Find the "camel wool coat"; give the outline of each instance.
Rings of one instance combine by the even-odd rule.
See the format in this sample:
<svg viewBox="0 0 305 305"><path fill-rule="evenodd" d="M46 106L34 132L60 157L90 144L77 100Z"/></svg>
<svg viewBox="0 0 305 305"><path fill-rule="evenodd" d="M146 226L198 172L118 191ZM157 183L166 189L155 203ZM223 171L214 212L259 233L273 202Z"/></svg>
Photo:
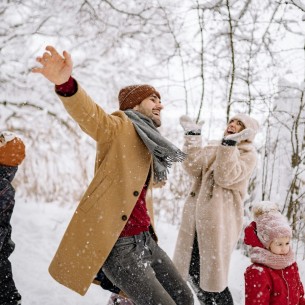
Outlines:
<svg viewBox="0 0 305 305"><path fill-rule="evenodd" d="M68 97L59 96L69 114L78 123L82 130L96 141L96 152L95 175L79 204L66 230L56 253L49 267L49 272L56 281L82 295L86 293L90 285L107 258L125 225L138 199L152 165L152 156L136 132L131 120L121 111L108 114L90 98L78 84L78 90L75 95ZM147 190L146 203L152 226L153 224L152 183L150 182Z"/></svg>
<svg viewBox="0 0 305 305"><path fill-rule="evenodd" d="M173 259L176 266L186 281L188 277L195 232L196 229L200 256L200 286L204 291L213 292L222 292L228 285L228 274L231 255L238 240L243 226L243 203L247 190L248 183L256 164L257 156L254 146L249 142L242 142L236 146L224 146L217 142L213 142L202 148L201 136L191 136L187 135L185 141L183 149L188 155L183 164L184 168L194 181L191 191L187 199L183 210L182 221L179 232Z"/></svg>

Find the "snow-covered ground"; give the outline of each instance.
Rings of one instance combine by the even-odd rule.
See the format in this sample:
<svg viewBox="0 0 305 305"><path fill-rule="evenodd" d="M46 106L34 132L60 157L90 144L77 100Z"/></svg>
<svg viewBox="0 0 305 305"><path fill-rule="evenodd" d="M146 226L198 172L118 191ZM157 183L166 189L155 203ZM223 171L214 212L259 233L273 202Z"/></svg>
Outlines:
<svg viewBox="0 0 305 305"><path fill-rule="evenodd" d="M106 305L110 295L110 293L93 284L85 296L81 296L59 284L51 278L48 272L48 266L53 256L66 227L74 211L75 207L63 206L57 204L35 203L23 203L23 199L17 198L15 208L12 219L13 233L13 239L16 244L16 248L11 257L16 285L23 297L23 305ZM238 251L235 251L232 259L229 284L236 305L244 305L243 273L245 269L249 264L249 260ZM177 227L172 225L157 221L156 225L161 247L172 257L173 252L177 235ZM305 282L305 261L298 261L303 283ZM199 305L199 301L195 301L195 305Z"/></svg>

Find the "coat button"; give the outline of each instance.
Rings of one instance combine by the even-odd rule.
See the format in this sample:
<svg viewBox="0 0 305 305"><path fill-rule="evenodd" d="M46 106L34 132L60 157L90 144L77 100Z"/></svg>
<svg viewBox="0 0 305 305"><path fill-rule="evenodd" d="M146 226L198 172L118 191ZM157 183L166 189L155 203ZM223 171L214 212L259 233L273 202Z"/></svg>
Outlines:
<svg viewBox="0 0 305 305"><path fill-rule="evenodd" d="M190 195L190 196L194 197L196 195L195 192L191 192Z"/></svg>
<svg viewBox="0 0 305 305"><path fill-rule="evenodd" d="M134 196L138 196L139 194L139 192L138 191L134 191L133 194Z"/></svg>
<svg viewBox="0 0 305 305"><path fill-rule="evenodd" d="M124 221L128 220L127 219L127 216L126 215L122 215L121 219Z"/></svg>

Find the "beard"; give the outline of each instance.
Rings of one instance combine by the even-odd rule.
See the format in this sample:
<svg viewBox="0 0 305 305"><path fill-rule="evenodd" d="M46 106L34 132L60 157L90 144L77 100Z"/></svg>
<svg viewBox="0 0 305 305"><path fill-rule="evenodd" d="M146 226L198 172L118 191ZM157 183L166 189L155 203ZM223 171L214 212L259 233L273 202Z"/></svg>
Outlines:
<svg viewBox="0 0 305 305"><path fill-rule="evenodd" d="M156 127L160 127L161 125L161 118L159 117L155 117L154 114L151 118L155 126Z"/></svg>

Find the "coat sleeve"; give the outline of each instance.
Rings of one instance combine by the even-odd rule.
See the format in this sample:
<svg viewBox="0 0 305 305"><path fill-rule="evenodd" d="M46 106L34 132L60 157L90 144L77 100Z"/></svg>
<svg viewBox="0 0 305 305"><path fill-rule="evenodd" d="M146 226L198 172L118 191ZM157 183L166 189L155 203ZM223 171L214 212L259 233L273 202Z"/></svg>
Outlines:
<svg viewBox="0 0 305 305"><path fill-rule="evenodd" d="M299 302L299 305L305 305L305 300L304 289L302 284L300 281L300 286L301 294Z"/></svg>
<svg viewBox="0 0 305 305"><path fill-rule="evenodd" d="M266 271L263 267L255 265L250 265L246 270L244 275L245 281L245 305L269 305L271 289L271 283L270 278Z"/></svg>
<svg viewBox="0 0 305 305"><path fill-rule="evenodd" d="M300 294L299 305L305 305L305 301L304 288L300 278L299 271L298 271L299 269L297 263L295 263L296 265L297 274L298 278L299 286Z"/></svg>
<svg viewBox="0 0 305 305"><path fill-rule="evenodd" d="M247 152L240 153L239 149L237 147L233 147L220 145L217 151L214 169L214 177L215 183L224 188L238 191L244 188L245 183L248 183L249 179L251 176L256 165L257 156L254 149Z"/></svg>
<svg viewBox="0 0 305 305"><path fill-rule="evenodd" d="M197 135L186 135L183 147L183 152L187 153L187 157L182 164L182 165L184 169L190 176L195 177L199 177L201 174L203 166L203 161L204 161L202 153L202 140L201 136Z"/></svg>
<svg viewBox="0 0 305 305"><path fill-rule="evenodd" d="M11 186L10 182L6 179L1 179L0 182L0 252L1 250L7 235L9 233L10 221L12 214L14 206L15 200L14 201L15 192L14 188Z"/></svg>
<svg viewBox="0 0 305 305"><path fill-rule="evenodd" d="M10 222L15 202L15 191L10 182L6 179L2 179L1 181L0 179L0 226L3 227L7 226Z"/></svg>
<svg viewBox="0 0 305 305"><path fill-rule="evenodd" d="M114 136L123 120L128 120L127 116L124 115L123 112L117 112L122 114L117 116L108 114L97 104L90 97L79 84L77 84L78 88L77 92L73 96L69 97L65 97L58 95L67 111L71 116L79 125L81 129L96 141L98 140L105 143L110 141Z"/></svg>

